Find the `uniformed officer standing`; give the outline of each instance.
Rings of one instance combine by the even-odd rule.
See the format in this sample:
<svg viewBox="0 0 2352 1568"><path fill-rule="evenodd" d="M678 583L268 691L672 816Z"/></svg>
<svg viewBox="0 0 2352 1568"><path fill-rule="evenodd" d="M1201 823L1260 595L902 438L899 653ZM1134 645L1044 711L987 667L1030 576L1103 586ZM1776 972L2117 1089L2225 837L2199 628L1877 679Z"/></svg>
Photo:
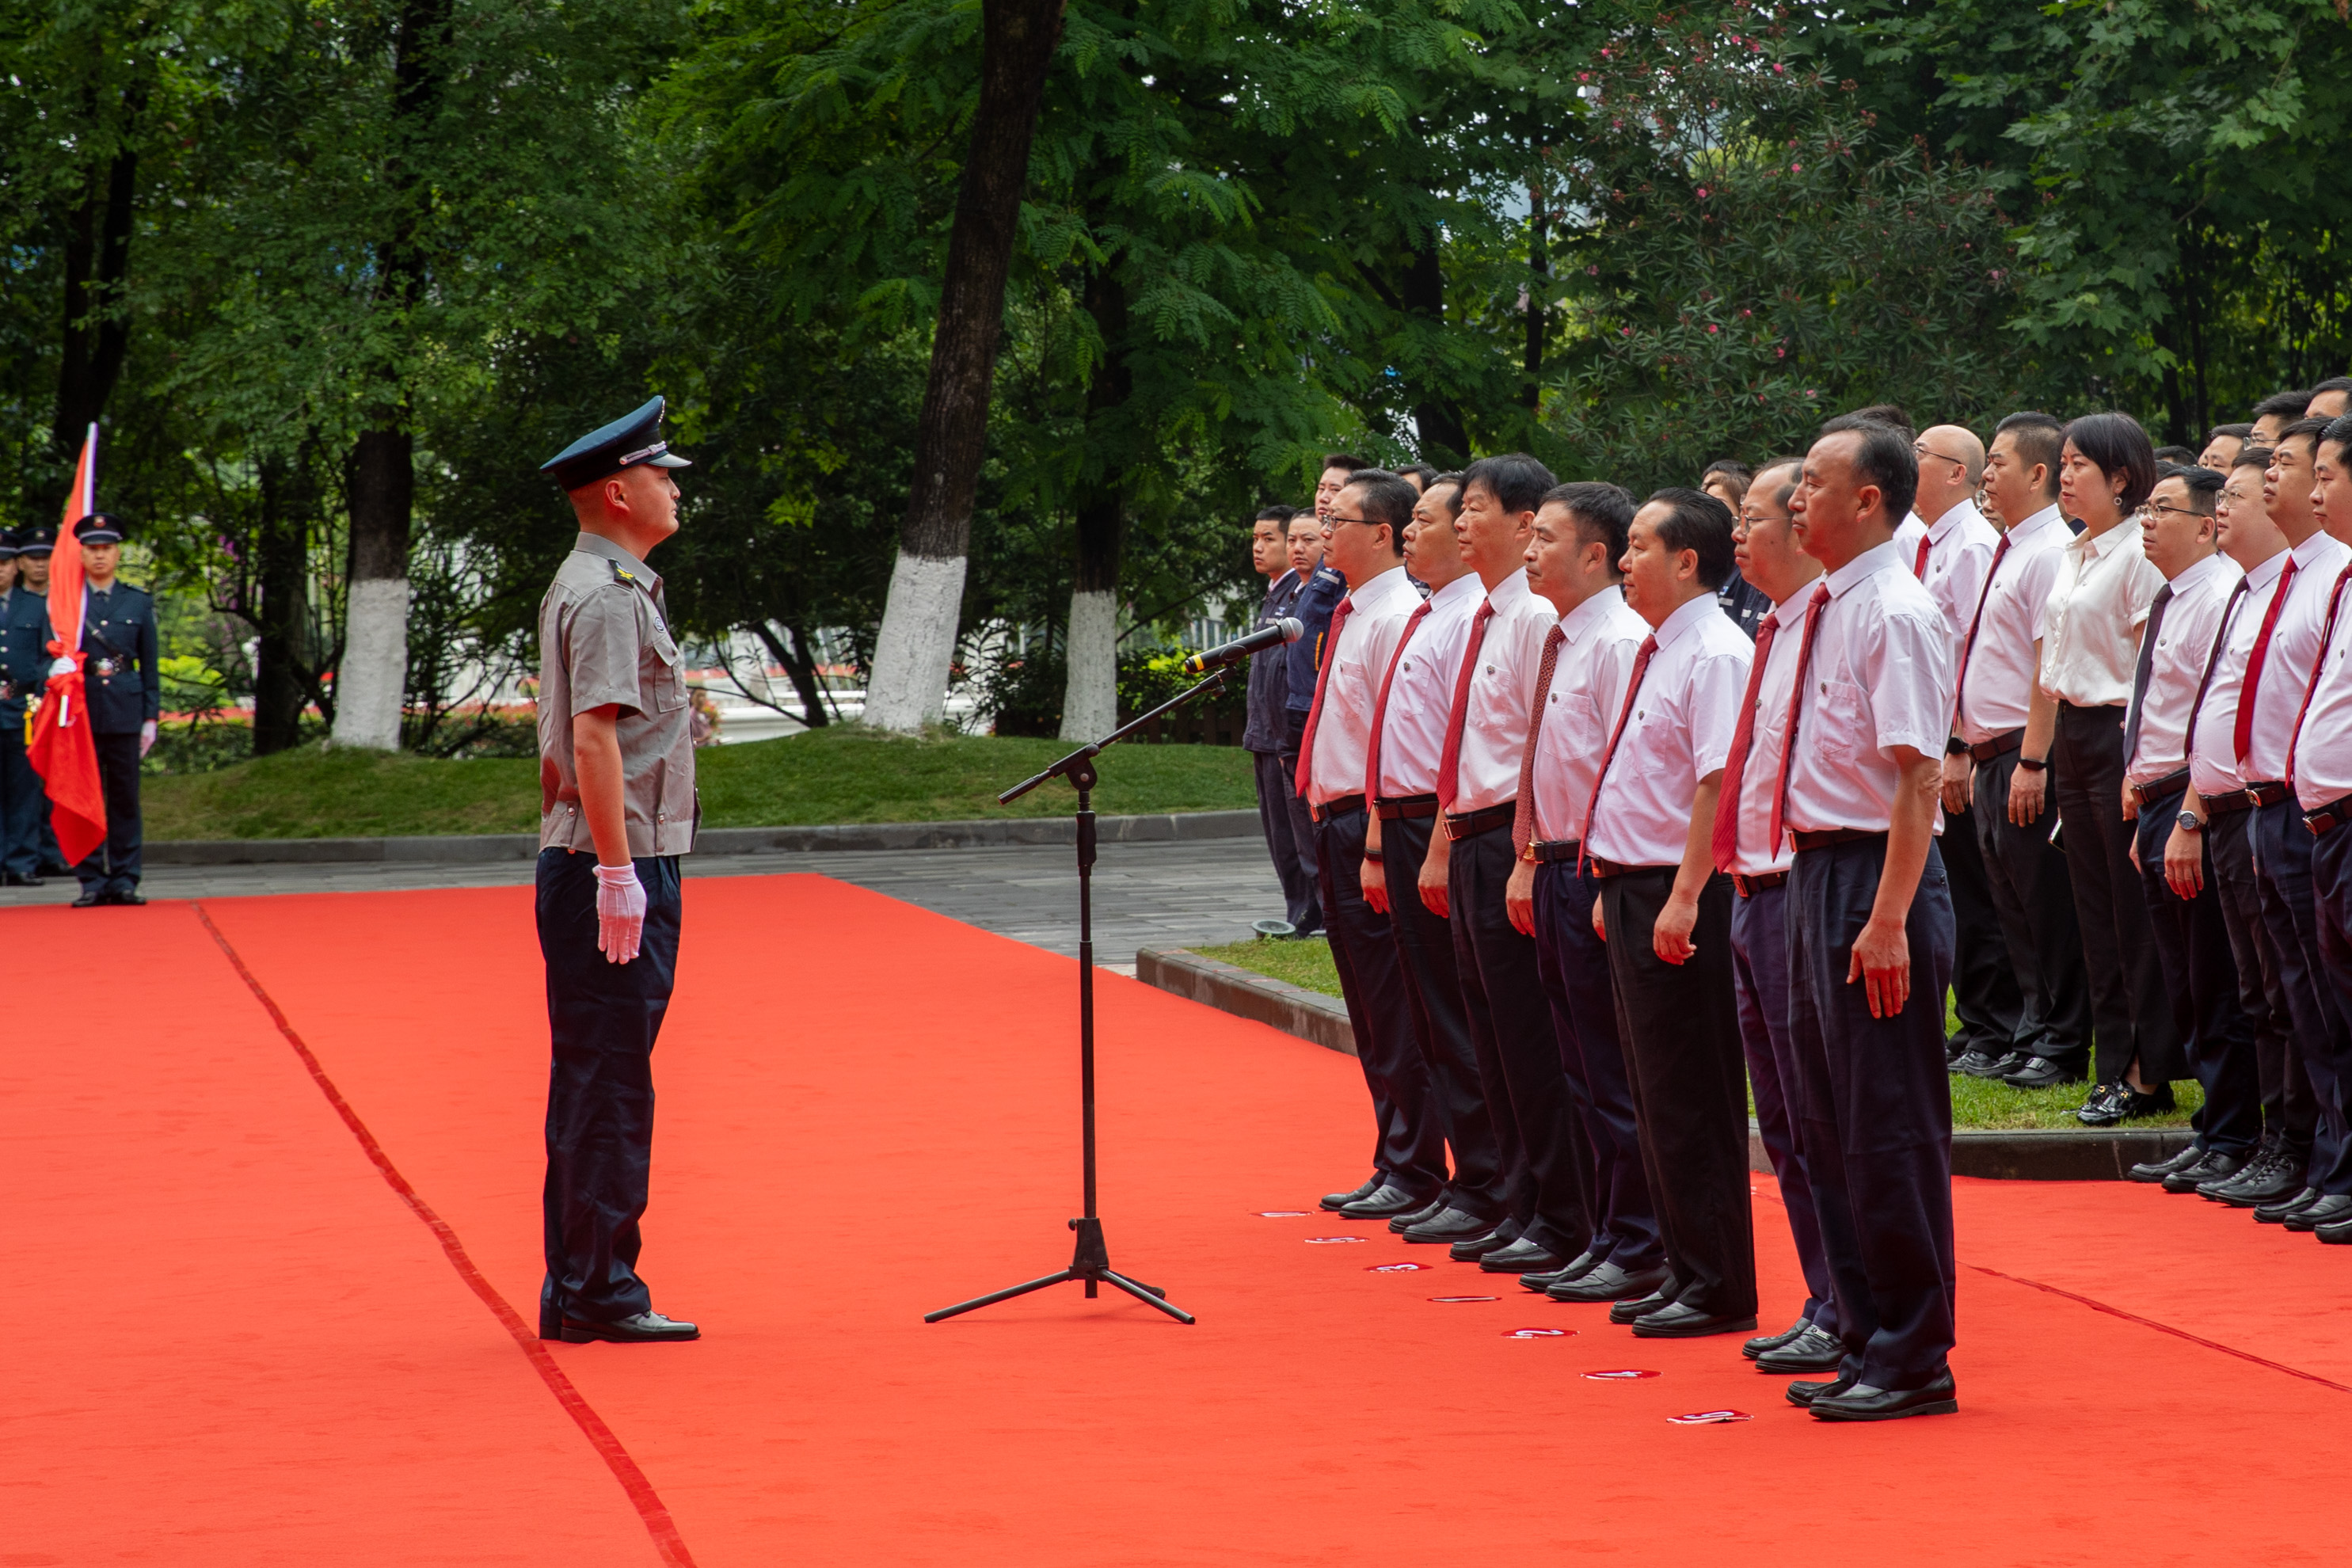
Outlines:
<svg viewBox="0 0 2352 1568"><path fill-rule="evenodd" d="M107 839L73 868L82 889L73 907L145 904L139 889L142 840L139 765L157 737L161 695L157 635L152 597L117 579L124 525L114 514L96 512L81 518L73 527L83 556L86 583L83 619L84 690L107 816Z"/></svg>
<svg viewBox="0 0 2352 1568"><path fill-rule="evenodd" d="M47 572L56 537L56 529L43 526L19 529L13 533L18 577L0 621L0 677L11 682L26 706L43 690L50 659L46 648L51 636L47 609ZM38 886L47 876L65 874L50 823L45 784L26 760L22 776L27 786L24 792L10 794L11 813L0 821L0 860L5 860L9 885ZM25 734L22 710L13 722L21 758Z"/></svg>
<svg viewBox="0 0 2352 1568"><path fill-rule="evenodd" d="M42 886L37 871L41 783L26 754L26 714L30 695L38 689L46 658L33 627L45 623L46 608L43 596L17 584L20 533L0 529L0 886Z"/></svg>
<svg viewBox="0 0 2352 1568"><path fill-rule="evenodd" d="M697 1339L697 1326L656 1313L636 1267L648 1185L654 1097L649 1059L673 989L680 927L679 855L691 850L698 822L688 691L659 579L644 557L677 530L677 488L666 470L688 465L660 437L664 401L657 396L633 413L584 437L541 467L569 495L583 530L541 606L538 719L543 809L535 914L545 965L552 1053L543 1207L546 1267L539 1321L541 1339L635 1342Z"/></svg>

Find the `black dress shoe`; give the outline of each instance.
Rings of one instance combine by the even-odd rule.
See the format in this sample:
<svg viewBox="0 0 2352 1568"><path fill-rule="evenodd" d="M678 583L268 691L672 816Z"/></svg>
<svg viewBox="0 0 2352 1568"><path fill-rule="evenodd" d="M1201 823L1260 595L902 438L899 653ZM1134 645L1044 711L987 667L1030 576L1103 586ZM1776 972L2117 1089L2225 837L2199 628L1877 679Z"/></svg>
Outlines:
<svg viewBox="0 0 2352 1568"><path fill-rule="evenodd" d="M1422 1209L1426 1204L1427 1198L1397 1186L1391 1185L1381 1187L1365 1197L1345 1205L1338 1211L1341 1217L1354 1219L1387 1219L1399 1214Z"/></svg>
<svg viewBox="0 0 2352 1568"><path fill-rule="evenodd" d="M2236 1176L2199 1185L2199 1195L2233 1207L2254 1208L2299 1193L2304 1185L2303 1176L2307 1162L2307 1153L2276 1144L2247 1164Z"/></svg>
<svg viewBox="0 0 2352 1568"><path fill-rule="evenodd" d="M2036 1056L2031 1058L2020 1068L2005 1075L2002 1080L2015 1089L2042 1089L2081 1081L2084 1075L2081 1070L2064 1068L2046 1058Z"/></svg>
<svg viewBox="0 0 2352 1568"><path fill-rule="evenodd" d="M2314 1231L2319 1224L2330 1223L2352 1217L2352 1194L2326 1194L2314 1203L2284 1217L2283 1223L2287 1230L2306 1233Z"/></svg>
<svg viewBox="0 0 2352 1568"><path fill-rule="evenodd" d="M1629 1271L1612 1261L1599 1265L1580 1277L1549 1288L1546 1293L1553 1300L1568 1302L1617 1302L1652 1296L1665 1281L1668 1272L1662 1267Z"/></svg>
<svg viewBox="0 0 2352 1568"><path fill-rule="evenodd" d="M1631 1326L1635 1336L1649 1338L1689 1338L1752 1331L1757 1321L1755 1314L1735 1315L1710 1313L1678 1302L1663 1306L1636 1319Z"/></svg>
<svg viewBox="0 0 2352 1568"><path fill-rule="evenodd" d="M1654 1290L1647 1295L1627 1298L1613 1302L1608 1315L1612 1323L1629 1325L1643 1315L1672 1304L1670 1299L1661 1290Z"/></svg>
<svg viewBox="0 0 2352 1568"><path fill-rule="evenodd" d="M2320 1242L2332 1245L2352 1244L2352 1218L2339 1218L2315 1227L2315 1234Z"/></svg>
<svg viewBox="0 0 2352 1568"><path fill-rule="evenodd" d="M1551 1286L1582 1279L1601 1265L1601 1261L1590 1248L1557 1269L1529 1272L1522 1275L1519 1279L1523 1287L1539 1293L1548 1291Z"/></svg>
<svg viewBox="0 0 2352 1568"><path fill-rule="evenodd" d="M2318 1201L2322 1195L2315 1187L2303 1186L2290 1197L2255 1206L2253 1217L2259 1224L2281 1224L2294 1214Z"/></svg>
<svg viewBox="0 0 2352 1568"><path fill-rule="evenodd" d="M567 1313L562 1320L562 1338L567 1343L583 1343L597 1341L614 1342L663 1342L690 1341L699 1338L697 1324L669 1319L659 1313L647 1311L610 1322L595 1322L574 1319Z"/></svg>
<svg viewBox="0 0 2352 1568"><path fill-rule="evenodd" d="M2086 1105L2076 1116L2086 1125L2114 1125L2122 1121L2170 1111L2177 1107L2169 1082L2160 1083L2155 1090L2143 1092L2122 1080L2108 1086L2103 1121L2092 1121L2090 1106Z"/></svg>
<svg viewBox="0 0 2352 1568"><path fill-rule="evenodd" d="M98 907L109 901L106 895L100 890L93 889L85 890L72 901L71 907L78 909Z"/></svg>
<svg viewBox="0 0 2352 1568"><path fill-rule="evenodd" d="M1814 1398L1807 1407L1817 1419L1843 1421L1878 1421L1928 1415L1957 1413L1956 1384L1948 1373L1924 1386L1910 1390L1888 1390L1860 1384L1840 1393L1824 1392Z"/></svg>
<svg viewBox="0 0 2352 1568"><path fill-rule="evenodd" d="M1841 1338L1809 1323L1803 1332L1782 1345L1759 1356L1757 1363L1759 1371L1782 1375L1805 1373L1836 1373L1843 1363L1845 1349Z"/></svg>
<svg viewBox="0 0 2352 1568"><path fill-rule="evenodd" d="M2178 1194L2194 1192L2204 1183L2226 1180L2242 1169L2242 1162L2236 1156L2216 1151L2208 1151L2197 1164L2164 1177L2160 1183L2165 1192Z"/></svg>
<svg viewBox="0 0 2352 1568"><path fill-rule="evenodd" d="M144 907L147 900L134 889L122 889L112 894L110 901L114 904L126 907Z"/></svg>
<svg viewBox="0 0 2352 1568"><path fill-rule="evenodd" d="M2160 1184L2169 1177L2204 1164L2208 1153L2192 1143L2167 1159L2137 1163L2128 1170L2127 1179L2137 1183Z"/></svg>
<svg viewBox="0 0 2352 1568"><path fill-rule="evenodd" d="M1330 1211L1336 1211L1369 1196L1382 1188L1386 1183L1385 1176L1377 1173L1359 1187L1351 1191L1326 1194L1319 1201L1319 1207Z"/></svg>
<svg viewBox="0 0 2352 1568"><path fill-rule="evenodd" d="M2033 1058L2033 1052L2021 1048L2011 1048L1999 1057L1988 1077L2004 1079L2009 1074L2023 1070Z"/></svg>
<svg viewBox="0 0 2352 1568"><path fill-rule="evenodd" d="M1455 1261L1475 1262L1510 1245L1516 1238L1500 1227L1489 1230L1481 1236L1453 1243L1449 1248L1449 1257Z"/></svg>
<svg viewBox="0 0 2352 1568"><path fill-rule="evenodd" d="M1842 1376L1832 1381L1794 1381L1788 1385L1785 1394L1790 1404L1808 1408L1823 1394L1843 1394L1857 1386L1857 1379Z"/></svg>
<svg viewBox="0 0 2352 1568"><path fill-rule="evenodd" d="M1973 1049L1965 1031L1948 1037L1946 1043L1946 1056L1948 1069Z"/></svg>
<svg viewBox="0 0 2352 1568"><path fill-rule="evenodd" d="M10 873L5 875L5 885L10 887L37 888L45 885L45 880L41 876Z"/></svg>
<svg viewBox="0 0 2352 1568"><path fill-rule="evenodd" d="M1995 1078L2000 1075L2000 1059L1980 1049L1970 1049L1947 1066L1950 1075L1984 1079Z"/></svg>
<svg viewBox="0 0 2352 1568"><path fill-rule="evenodd" d="M1400 1234L1413 1226L1433 1217L1448 1207L1446 1194L1442 1192L1423 1205L1411 1211L1394 1215L1388 1221L1390 1231Z"/></svg>
<svg viewBox="0 0 2352 1568"><path fill-rule="evenodd" d="M1494 1229L1493 1222L1458 1209L1442 1207L1434 1214L1401 1232L1405 1242L1418 1244L1449 1244L1483 1237Z"/></svg>
<svg viewBox="0 0 2352 1568"><path fill-rule="evenodd" d="M1485 1272L1517 1274L1554 1269L1562 1266L1564 1260L1547 1247L1522 1237L1506 1247L1484 1255L1479 1259L1479 1268Z"/></svg>
<svg viewBox="0 0 2352 1568"><path fill-rule="evenodd" d="M1810 1320L1801 1318L1789 1328L1775 1334L1759 1336L1747 1341L1742 1347L1742 1355L1752 1362L1766 1352L1779 1347L1797 1338L1811 1327Z"/></svg>

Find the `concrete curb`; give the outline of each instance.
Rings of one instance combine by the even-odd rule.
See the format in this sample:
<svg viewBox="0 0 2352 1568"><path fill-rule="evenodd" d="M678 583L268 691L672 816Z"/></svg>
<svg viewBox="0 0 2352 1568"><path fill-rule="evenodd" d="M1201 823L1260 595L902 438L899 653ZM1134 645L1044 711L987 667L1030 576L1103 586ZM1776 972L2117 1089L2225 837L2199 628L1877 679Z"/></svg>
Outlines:
<svg viewBox="0 0 2352 1568"><path fill-rule="evenodd" d="M1954 1175L2008 1180L2123 1180L2134 1163L2165 1159L2189 1145L2193 1135L2185 1128L2162 1129L1958 1131L1953 1135L1951 1163ZM1357 1051L1343 1004L1335 998L1183 950L1139 949L1135 973L1138 980L1353 1057ZM1766 1173L1770 1168L1759 1132L1750 1121L1749 1167Z"/></svg>
<svg viewBox="0 0 2352 1568"><path fill-rule="evenodd" d="M540 848L536 834L283 839L148 841L143 850L146 864L196 867L256 864L422 863L457 864L532 859ZM706 829L698 836L697 853L718 855L952 848L1022 845L1066 845L1075 843L1076 822L1065 816L947 822ZM1167 842L1244 837L1263 831L1257 811L1238 810L1097 817L1097 837L1104 842Z"/></svg>

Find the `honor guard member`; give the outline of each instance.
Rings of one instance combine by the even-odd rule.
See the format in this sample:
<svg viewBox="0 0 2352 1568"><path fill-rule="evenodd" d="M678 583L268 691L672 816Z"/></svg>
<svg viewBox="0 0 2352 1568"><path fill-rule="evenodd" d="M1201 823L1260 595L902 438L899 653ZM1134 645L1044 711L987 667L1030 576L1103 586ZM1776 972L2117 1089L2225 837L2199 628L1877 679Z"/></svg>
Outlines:
<svg viewBox="0 0 2352 1568"><path fill-rule="evenodd" d="M2234 1175L2243 1167L2262 1131L2252 1020L2240 1005L2240 977L2218 889L2212 889L2201 816L2187 810L2189 725L2227 609L2244 574L2216 547L2214 508L2225 477L2216 470L2177 466L2164 469L2137 520L2146 558L2167 580L2156 595L2142 639L2125 722L2126 816L2133 819L2142 887L2179 1037L2187 1044L2204 1095L2190 1146L2171 1158L2134 1165L2129 1175L2179 1194ZM2194 869L2176 882L2167 869L2176 842Z"/></svg>
<svg viewBox="0 0 2352 1568"><path fill-rule="evenodd" d="M37 701L45 687L51 660L47 647L54 634L47 620L47 599L49 566L58 531L52 526L41 525L17 530L18 582L10 605L29 666L16 679L26 687L28 701ZM37 818L29 832L35 847L35 875L42 879L69 874L54 835L45 783L34 773L37 801L29 808Z"/></svg>
<svg viewBox="0 0 2352 1568"><path fill-rule="evenodd" d="M1808 1296L1801 1311L1789 1330L1748 1340L1742 1352L1770 1374L1835 1371L1844 1356L1827 1259L1803 1152L1797 1058L1790 1023L1786 919L1790 850L1770 828L1807 597L1822 574L1821 563L1797 546L1787 508L1802 464L1792 460L1768 468L1748 489L1736 538L1743 574L1773 596L1774 607L1759 626L1754 663L1719 793L1713 846L1716 867L1731 874L1734 889L1730 937L1740 1028L1760 1138L1774 1172Z"/></svg>
<svg viewBox="0 0 2352 1568"><path fill-rule="evenodd" d="M151 596L117 580L124 526L117 516L100 511L82 518L73 527L83 558L86 582L82 639L84 691L107 816L106 839L74 868L81 889L73 907L144 904L139 891L142 840L139 764L157 739L161 696L157 631Z"/></svg>
<svg viewBox="0 0 2352 1568"><path fill-rule="evenodd" d="M1248 672L1244 748L1251 753L1262 827L1286 901L1285 924L1291 934L1321 924L1316 890L1300 860L1293 837L1291 778L1283 771L1280 754L1287 745L1286 710L1288 647L1281 644L1252 655ZM1304 584L1288 561L1286 530L1295 509L1278 505L1264 509L1255 520L1252 544L1253 569L1270 579L1254 629L1263 629L1288 616Z"/></svg>
<svg viewBox="0 0 2352 1568"><path fill-rule="evenodd" d="M1591 1239L1584 1253L1559 1269L1522 1273L1520 1284L1564 1301L1611 1302L1649 1296L1666 1279L1665 1258L1644 1160L1607 948L1592 926L1601 883L1581 852L1599 764L1649 626L1625 603L1621 568L1635 509L1628 493L1612 484L1583 482L1558 486L1545 495L1526 555L1528 584L1559 614L1539 660L1513 834L1517 856L1505 898L1513 924L1534 937L1571 1104L1585 1136Z"/></svg>
<svg viewBox="0 0 2352 1568"><path fill-rule="evenodd" d="M39 873L39 830L45 796L38 773L33 769L26 755L26 721L30 699L40 690L47 664L46 602L43 596L20 584L18 557L24 535L18 531L0 530L0 886L34 888L44 884Z"/></svg>
<svg viewBox="0 0 2352 1568"><path fill-rule="evenodd" d="M1832 419L1809 454L1790 509L1801 544L1829 574L1806 598L1772 831L1790 833L1794 847L1785 913L1805 1153L1846 1352L1834 1381L1790 1383L1787 1396L1823 1419L1874 1421L1957 1409L1948 1355L1955 1342L1955 1270L1949 1164L1951 1120L1941 1000L1953 961L1953 915L1934 840L1938 772L1954 696L1943 617L1893 541L1894 522L1910 505L1916 463L1907 439L1867 421Z"/></svg>
<svg viewBox="0 0 2352 1568"><path fill-rule="evenodd" d="M552 1051L543 1211L547 1273L541 1301L540 1337L568 1341L658 1342L698 1338L697 1326L656 1313L637 1268L648 1184L654 1097L649 1061L673 988L680 928L679 856L692 849L699 817L684 665L656 575L644 558L677 530L677 489L667 470L688 466L660 437L664 401L656 396L631 414L584 437L541 467L570 497L582 530L541 606L538 724L543 806L535 911L545 967Z"/></svg>
<svg viewBox="0 0 2352 1568"><path fill-rule="evenodd" d="M1390 1226L1413 1244L1483 1244L1508 1212L1504 1143L1489 1109L1465 1016L1450 925L1422 902L1415 889L1438 816L1435 783L1453 691L1473 612L1484 597L1483 584L1462 559L1453 526L1461 494L1458 475L1433 479L1415 504L1405 535L1405 570L1431 593L1408 616L1387 662L1374 704L1364 786L1369 814L1360 882L1366 902L1388 917L1399 971L1452 1157L1452 1173L1439 1202L1393 1217Z"/></svg>

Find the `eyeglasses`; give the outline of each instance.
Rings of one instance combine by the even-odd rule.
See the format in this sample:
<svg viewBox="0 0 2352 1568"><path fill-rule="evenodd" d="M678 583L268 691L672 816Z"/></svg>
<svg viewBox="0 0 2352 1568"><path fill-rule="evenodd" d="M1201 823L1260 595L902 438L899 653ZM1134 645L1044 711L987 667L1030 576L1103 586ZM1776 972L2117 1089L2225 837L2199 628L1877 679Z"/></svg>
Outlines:
<svg viewBox="0 0 2352 1568"><path fill-rule="evenodd" d="M1915 457L1932 457L1951 462L1964 469L1968 467L1967 461L1927 447L1923 444L1915 443L1914 449Z"/></svg>
<svg viewBox="0 0 2352 1568"><path fill-rule="evenodd" d="M2182 508L2150 500L2139 507L2134 515L2138 518L2154 520L2160 514L2168 512L2185 516L2202 517L2210 514L2199 512L2190 508Z"/></svg>
<svg viewBox="0 0 2352 1568"><path fill-rule="evenodd" d="M1385 523L1360 517L1348 517L1334 513L1325 519L1327 523L1334 527L1342 523L1353 523L1369 528L1390 526Z"/></svg>
<svg viewBox="0 0 2352 1568"><path fill-rule="evenodd" d="M1749 513L1742 512L1737 521L1739 527L1749 528L1771 522L1790 522L1793 521L1792 515L1788 513L1773 514Z"/></svg>

